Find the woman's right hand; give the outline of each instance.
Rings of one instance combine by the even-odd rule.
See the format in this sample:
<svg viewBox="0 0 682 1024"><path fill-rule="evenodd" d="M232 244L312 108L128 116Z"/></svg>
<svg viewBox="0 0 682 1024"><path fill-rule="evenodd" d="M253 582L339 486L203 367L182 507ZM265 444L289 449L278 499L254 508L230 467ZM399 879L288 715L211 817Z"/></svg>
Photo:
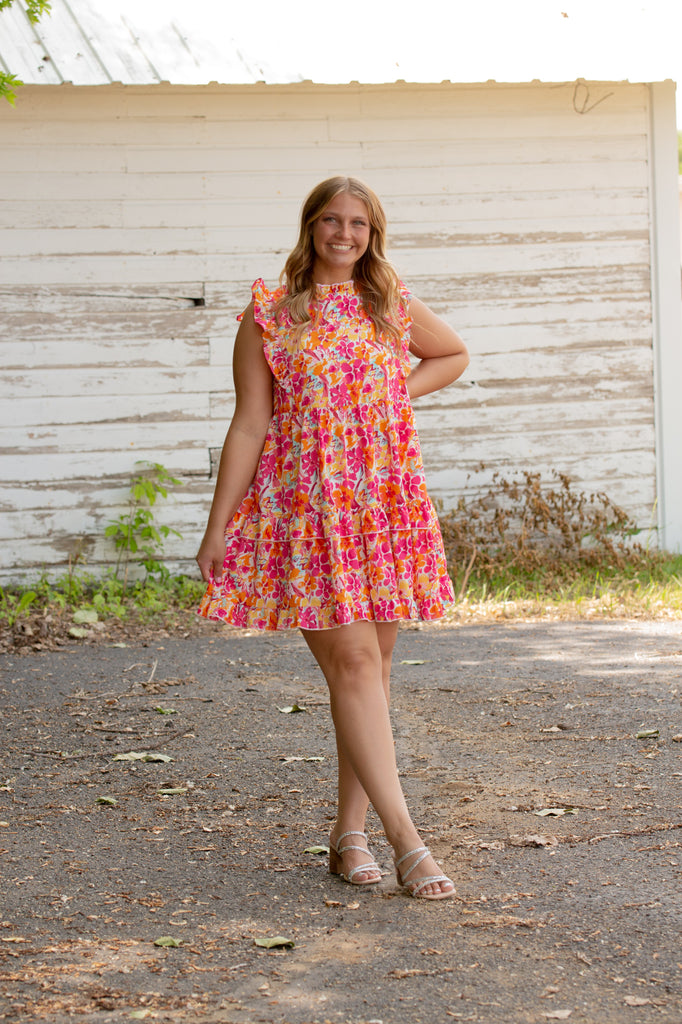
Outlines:
<svg viewBox="0 0 682 1024"><path fill-rule="evenodd" d="M203 580L207 583L214 581L219 584L222 579L226 548L226 544L223 533L211 533L207 531L202 541L196 558Z"/></svg>

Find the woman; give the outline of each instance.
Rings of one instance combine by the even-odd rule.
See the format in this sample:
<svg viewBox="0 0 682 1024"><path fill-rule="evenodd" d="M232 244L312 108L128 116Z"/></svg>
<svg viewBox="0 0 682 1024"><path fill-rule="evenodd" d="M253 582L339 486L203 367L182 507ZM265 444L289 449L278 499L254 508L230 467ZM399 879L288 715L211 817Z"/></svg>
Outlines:
<svg viewBox="0 0 682 1024"><path fill-rule="evenodd" d="M206 617L259 629L299 628L327 680L338 751L338 813L330 838L330 870L356 886L378 883L382 873L366 847L365 818L371 800L394 850L397 879L412 896L439 900L455 895L453 882L441 873L411 821L398 778L389 712L389 674L399 620L439 618L452 597L437 517L427 494L410 400L442 388L462 375L469 358L460 336L403 287L385 255L386 218L377 196L357 178L335 177L318 184L303 204L299 240L286 262L279 288L271 293L260 280L253 285L253 300L242 315L234 352L236 409L225 440L209 521L196 561L208 586L200 611ZM420 360L411 370L409 352Z"/></svg>

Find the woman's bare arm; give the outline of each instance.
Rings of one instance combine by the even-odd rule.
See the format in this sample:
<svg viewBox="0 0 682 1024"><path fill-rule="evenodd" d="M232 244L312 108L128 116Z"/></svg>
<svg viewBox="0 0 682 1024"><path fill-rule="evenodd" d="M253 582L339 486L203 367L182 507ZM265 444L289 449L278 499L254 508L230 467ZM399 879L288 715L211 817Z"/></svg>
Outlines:
<svg viewBox="0 0 682 1024"><path fill-rule="evenodd" d="M407 388L411 399L437 391L458 379L467 367L469 360L467 348L458 333L439 317L419 299L411 298L409 309L413 322L411 333L410 351L421 360L407 377Z"/></svg>
<svg viewBox="0 0 682 1024"><path fill-rule="evenodd" d="M233 369L236 397L235 411L224 442L213 500L205 533L196 560L206 583L213 576L217 583L221 580L226 547L224 537L225 527L235 513L254 477L272 414L272 375L263 353L262 330L254 320L252 303L243 315L236 337L233 361Z"/></svg>

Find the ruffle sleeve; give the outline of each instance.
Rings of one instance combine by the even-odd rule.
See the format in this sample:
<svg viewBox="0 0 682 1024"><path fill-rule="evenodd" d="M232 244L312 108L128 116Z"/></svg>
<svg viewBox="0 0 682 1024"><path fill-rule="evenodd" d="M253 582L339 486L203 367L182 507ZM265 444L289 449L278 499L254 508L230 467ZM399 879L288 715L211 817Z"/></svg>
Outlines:
<svg viewBox="0 0 682 1024"><path fill-rule="evenodd" d="M276 304L284 292L283 288L279 287L274 290L268 289L263 279L259 278L252 284L252 295L254 310L254 320L263 329L263 346L265 357L275 377L281 380L285 376L286 366L286 354L282 342L282 323L278 323L275 311ZM236 318L241 321L243 313Z"/></svg>

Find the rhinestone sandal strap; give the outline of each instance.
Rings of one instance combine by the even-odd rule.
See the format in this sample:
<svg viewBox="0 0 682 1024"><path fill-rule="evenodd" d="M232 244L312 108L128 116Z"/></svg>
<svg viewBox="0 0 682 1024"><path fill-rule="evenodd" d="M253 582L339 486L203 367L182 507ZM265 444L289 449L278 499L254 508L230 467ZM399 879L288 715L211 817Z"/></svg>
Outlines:
<svg viewBox="0 0 682 1024"><path fill-rule="evenodd" d="M430 856L430 851L425 846L419 850L412 851L413 854L417 853L421 853L421 855L415 859L414 863L405 871L401 872L401 876L404 881L424 860Z"/></svg>
<svg viewBox="0 0 682 1024"><path fill-rule="evenodd" d="M409 851L394 862L396 867L398 867L407 859L415 854L424 852L425 850L428 854L428 847L422 846Z"/></svg>
<svg viewBox="0 0 682 1024"><path fill-rule="evenodd" d="M361 865L354 868L349 871L346 876L348 881L352 883L353 877L357 874L364 872L377 872L381 873L381 870L376 862L370 862L370 863Z"/></svg>
<svg viewBox="0 0 682 1024"><path fill-rule="evenodd" d="M339 836L336 842L337 847L339 846L343 839L349 836L362 836L366 842L368 838L367 833L353 830L345 832Z"/></svg>
<svg viewBox="0 0 682 1024"><path fill-rule="evenodd" d="M437 875L435 876L428 876L422 879L416 880L408 885L413 896L418 896L422 889L432 883L448 882L453 885L451 879L444 875Z"/></svg>

